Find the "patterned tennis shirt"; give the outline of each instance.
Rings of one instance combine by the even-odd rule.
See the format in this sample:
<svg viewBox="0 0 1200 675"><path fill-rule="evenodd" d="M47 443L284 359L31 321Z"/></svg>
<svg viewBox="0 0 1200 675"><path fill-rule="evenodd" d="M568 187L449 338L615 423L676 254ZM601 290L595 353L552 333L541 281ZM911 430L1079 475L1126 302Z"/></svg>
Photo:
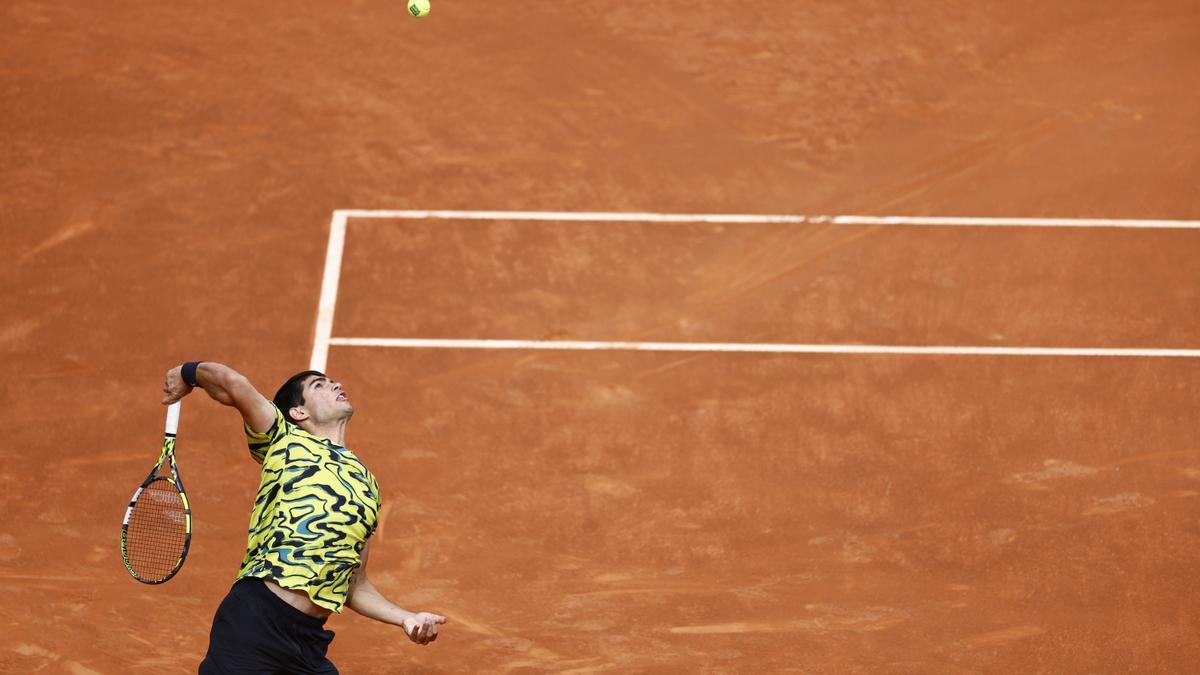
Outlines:
<svg viewBox="0 0 1200 675"><path fill-rule="evenodd" d="M340 613L346 603L350 580L358 568L364 544L377 527L381 500L378 483L363 463L348 449L311 434L291 422L276 408L274 425L263 434L244 428L251 456L263 466L261 480L250 519L247 549L237 578L269 578L282 587L306 592L315 604Z"/></svg>

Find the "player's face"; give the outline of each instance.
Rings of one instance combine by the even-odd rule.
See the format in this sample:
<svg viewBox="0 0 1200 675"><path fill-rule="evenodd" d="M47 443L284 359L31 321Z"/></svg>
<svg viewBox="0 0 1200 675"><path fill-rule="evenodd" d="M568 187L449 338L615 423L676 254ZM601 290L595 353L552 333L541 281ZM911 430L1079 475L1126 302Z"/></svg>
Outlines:
<svg viewBox="0 0 1200 675"><path fill-rule="evenodd" d="M341 383L326 377L312 376L304 383L304 407L313 421L318 424L350 417L355 412L347 394L342 387Z"/></svg>

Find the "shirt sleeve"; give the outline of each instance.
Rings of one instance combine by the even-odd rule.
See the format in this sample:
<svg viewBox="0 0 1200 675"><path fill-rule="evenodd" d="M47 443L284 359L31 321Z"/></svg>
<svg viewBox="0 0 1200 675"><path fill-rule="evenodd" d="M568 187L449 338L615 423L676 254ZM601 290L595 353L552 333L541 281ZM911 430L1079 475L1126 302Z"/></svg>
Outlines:
<svg viewBox="0 0 1200 675"><path fill-rule="evenodd" d="M275 419L271 427L265 432L261 433L253 431L248 425L244 424L244 428L247 444L252 457L258 464L263 464L271 446L288 433L289 422L284 418L278 407L272 406L275 413Z"/></svg>

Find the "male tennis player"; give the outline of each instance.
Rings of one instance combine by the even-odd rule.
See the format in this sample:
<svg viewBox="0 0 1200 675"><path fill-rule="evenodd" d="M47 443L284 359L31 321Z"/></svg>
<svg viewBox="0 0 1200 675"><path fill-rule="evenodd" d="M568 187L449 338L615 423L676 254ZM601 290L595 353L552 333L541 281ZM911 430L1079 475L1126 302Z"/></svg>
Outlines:
<svg viewBox="0 0 1200 675"><path fill-rule="evenodd" d="M189 362L166 372L163 404L174 403L199 385L213 399L241 412L251 456L262 465L262 477L250 519L248 547L231 591L219 606L212 625L208 653L198 669L201 675L236 673L338 673L325 654L335 633L322 628L329 615L347 606L366 617L402 627L413 642L423 645L436 640L443 615L405 610L389 602L367 578L368 539L377 527L380 505L379 484L362 462L344 444L346 427L354 410L341 384L316 371L304 371L288 379L270 402L242 375L222 364Z"/></svg>

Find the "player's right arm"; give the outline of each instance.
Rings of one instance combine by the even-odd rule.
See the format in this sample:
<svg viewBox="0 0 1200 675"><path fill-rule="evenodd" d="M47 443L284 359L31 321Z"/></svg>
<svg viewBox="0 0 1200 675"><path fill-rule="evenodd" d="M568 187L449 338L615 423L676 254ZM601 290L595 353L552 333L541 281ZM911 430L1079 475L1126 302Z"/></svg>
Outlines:
<svg viewBox="0 0 1200 675"><path fill-rule="evenodd" d="M273 404L254 388L247 378L225 365L213 362L201 362L196 371L196 383L214 400L237 409L250 429L259 433L266 433L275 422L276 417ZM164 396L161 403L168 405L187 395L193 388L183 381L181 371L183 366L177 366L167 371L163 386Z"/></svg>

